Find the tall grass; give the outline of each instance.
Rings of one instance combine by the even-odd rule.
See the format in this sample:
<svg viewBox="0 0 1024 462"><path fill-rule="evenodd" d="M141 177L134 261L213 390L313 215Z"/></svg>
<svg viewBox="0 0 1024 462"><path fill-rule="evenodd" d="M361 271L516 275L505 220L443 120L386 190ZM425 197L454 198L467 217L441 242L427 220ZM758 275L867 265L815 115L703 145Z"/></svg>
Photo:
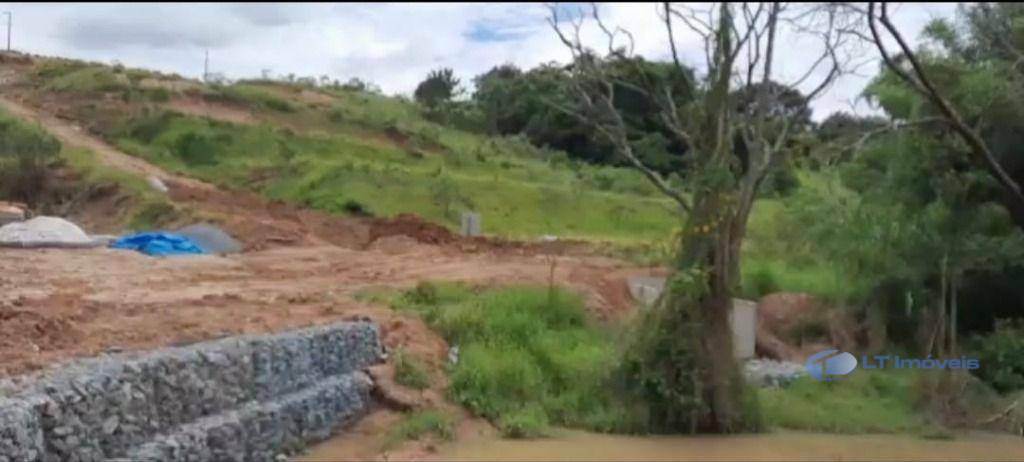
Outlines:
<svg viewBox="0 0 1024 462"><path fill-rule="evenodd" d="M858 370L843 380L832 382L820 382L808 377L800 378L785 388L760 390L760 403L767 424L772 427L835 433L903 433L923 429L923 423L915 414L913 407L912 390L913 376L912 372L879 370L871 371Z"/></svg>
<svg viewBox="0 0 1024 462"><path fill-rule="evenodd" d="M505 435L512 437L531 437L545 434L550 424L602 431L625 431L636 422L627 415L626 406L612 391L611 378L618 362L613 339L601 330L587 324L580 296L561 290L550 291L546 288L520 287L481 291L462 286L425 284L391 300L394 307L417 312L452 344L460 347L460 359L450 372L450 394L453 400L495 423Z"/></svg>
<svg viewBox="0 0 1024 462"><path fill-rule="evenodd" d="M384 449L391 448L406 440L415 440L427 435L432 435L443 440L451 440L454 436L454 420L451 416L436 410L426 410L413 413L408 415L388 432L384 440Z"/></svg>

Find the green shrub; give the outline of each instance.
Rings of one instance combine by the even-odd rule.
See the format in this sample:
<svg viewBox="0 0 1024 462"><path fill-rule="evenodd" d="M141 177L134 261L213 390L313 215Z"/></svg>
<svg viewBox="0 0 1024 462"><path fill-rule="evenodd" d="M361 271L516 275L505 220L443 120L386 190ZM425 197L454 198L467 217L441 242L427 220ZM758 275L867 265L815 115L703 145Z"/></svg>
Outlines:
<svg viewBox="0 0 1024 462"><path fill-rule="evenodd" d="M183 160L188 166L195 166L212 165L217 163L218 146L213 137L200 133L189 131L180 136L175 143L175 151L179 158Z"/></svg>
<svg viewBox="0 0 1024 462"><path fill-rule="evenodd" d="M375 216L370 208L361 202L355 200L349 199L342 204L342 210L348 214L356 216L369 217Z"/></svg>
<svg viewBox="0 0 1024 462"><path fill-rule="evenodd" d="M44 86L44 90L60 92L77 92L81 93L96 92L128 91L131 87L127 77L122 74L117 74L109 68L101 66L86 67L58 76L51 80Z"/></svg>
<svg viewBox="0 0 1024 462"><path fill-rule="evenodd" d="M134 119L127 127L127 135L134 139L144 143L151 143L164 131L169 127L175 116L173 113L162 111L152 111Z"/></svg>
<svg viewBox="0 0 1024 462"><path fill-rule="evenodd" d="M436 304L439 302L437 285L428 281L421 281L411 290L407 291L404 295L405 300L410 303L422 305L429 305Z"/></svg>
<svg viewBox="0 0 1024 462"><path fill-rule="evenodd" d="M328 120L333 123L343 123L346 119L346 114L344 108L340 107L335 107L328 111L327 116Z"/></svg>
<svg viewBox="0 0 1024 462"><path fill-rule="evenodd" d="M787 196L797 189L800 185L799 179L794 172L793 168L789 166L781 166L772 169L768 174L764 180L759 191L762 196L773 197L782 197Z"/></svg>
<svg viewBox="0 0 1024 462"><path fill-rule="evenodd" d="M443 440L451 440L454 436L454 419L448 415L436 410L427 410L409 414L400 423L390 430L385 440L384 448L390 448L404 441L418 439L428 434L432 434Z"/></svg>
<svg viewBox="0 0 1024 462"><path fill-rule="evenodd" d="M428 388L431 382L430 374L420 358L410 354L403 349L398 349L396 352L394 366L394 374L395 380L398 384L412 388L422 390Z"/></svg>
<svg viewBox="0 0 1024 462"><path fill-rule="evenodd" d="M744 291L747 296L759 298L774 292L778 292L780 289L776 276L771 267L767 266L762 266L754 269L743 278L743 282L746 287Z"/></svg>
<svg viewBox="0 0 1024 462"><path fill-rule="evenodd" d="M972 342L981 367L975 371L976 375L998 391L1004 393L1024 389L1024 320L1004 320L997 322L995 330L987 335L975 337Z"/></svg>
<svg viewBox="0 0 1024 462"><path fill-rule="evenodd" d="M171 96L170 92L165 88L159 87L157 88L148 88L142 90L143 95L149 100L155 102L165 102L169 101Z"/></svg>
<svg viewBox="0 0 1024 462"><path fill-rule="evenodd" d="M33 204L38 200L44 189L49 165L56 160L61 147L59 141L40 128L10 117L0 113L0 193L2 197Z"/></svg>
<svg viewBox="0 0 1024 462"><path fill-rule="evenodd" d="M518 409L506 415L501 416L499 420L499 426L505 436L512 438L533 438L546 435L549 424L548 418L544 409L539 406L533 405Z"/></svg>
<svg viewBox="0 0 1024 462"><path fill-rule="evenodd" d="M88 66L86 63L79 61L58 59L46 60L35 67L35 75L38 80L47 81L73 72Z"/></svg>

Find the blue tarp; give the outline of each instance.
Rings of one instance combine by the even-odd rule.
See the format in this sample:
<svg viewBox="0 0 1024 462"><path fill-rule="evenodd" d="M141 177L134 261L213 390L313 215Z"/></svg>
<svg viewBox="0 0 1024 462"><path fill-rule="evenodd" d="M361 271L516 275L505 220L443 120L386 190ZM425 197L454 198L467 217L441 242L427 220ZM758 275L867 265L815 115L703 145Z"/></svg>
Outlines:
<svg viewBox="0 0 1024 462"><path fill-rule="evenodd" d="M180 255L203 254L208 253L189 238L177 234L161 232L145 232L122 237L110 244L110 248L134 250L153 256L167 256Z"/></svg>

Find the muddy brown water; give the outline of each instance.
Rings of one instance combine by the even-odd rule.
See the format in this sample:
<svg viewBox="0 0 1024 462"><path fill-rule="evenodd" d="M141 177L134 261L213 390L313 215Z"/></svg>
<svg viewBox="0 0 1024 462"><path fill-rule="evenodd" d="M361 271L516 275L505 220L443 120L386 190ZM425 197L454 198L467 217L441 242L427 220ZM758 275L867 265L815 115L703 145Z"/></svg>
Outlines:
<svg viewBox="0 0 1024 462"><path fill-rule="evenodd" d="M755 461L799 461L908 460L947 461L974 460L999 461L1024 461L1024 438L1011 435L980 433L959 436L951 440L929 440L907 435L840 435L794 432L777 432L754 435L726 436L648 436L640 437L597 434L565 430L550 438L527 440L511 440L490 436L458 441L439 446L433 454L422 456L422 460L467 461L575 461L579 460L598 461L626 460L635 461L714 461L736 460ZM337 445L327 442L313 450L304 460L341 460ZM385 456L384 460L399 460Z"/></svg>

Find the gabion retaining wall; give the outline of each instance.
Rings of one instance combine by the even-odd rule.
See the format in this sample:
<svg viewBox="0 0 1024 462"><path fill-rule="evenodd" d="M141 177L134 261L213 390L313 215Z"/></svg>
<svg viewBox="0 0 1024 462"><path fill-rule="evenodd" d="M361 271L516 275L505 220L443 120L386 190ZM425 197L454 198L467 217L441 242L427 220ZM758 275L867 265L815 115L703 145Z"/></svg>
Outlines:
<svg viewBox="0 0 1024 462"><path fill-rule="evenodd" d="M77 362L39 378L12 396L0 399L0 462L61 462L121 460L188 461L268 461L303 450L308 443L325 439L335 427L352 421L367 408L372 383L362 369L381 360L382 350L377 325L365 322L335 324L273 335L236 337L137 355L106 356Z"/></svg>

